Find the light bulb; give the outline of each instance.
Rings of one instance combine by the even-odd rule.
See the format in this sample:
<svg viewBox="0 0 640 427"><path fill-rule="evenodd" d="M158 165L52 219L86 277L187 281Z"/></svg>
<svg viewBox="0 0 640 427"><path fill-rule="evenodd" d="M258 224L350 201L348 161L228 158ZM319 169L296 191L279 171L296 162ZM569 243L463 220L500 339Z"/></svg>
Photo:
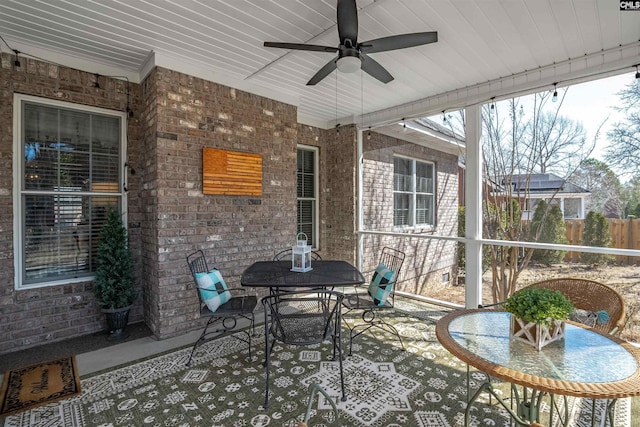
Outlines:
<svg viewBox="0 0 640 427"><path fill-rule="evenodd" d="M338 70L344 73L351 73L355 72L359 70L361 66L361 61L359 57L353 56L346 56L338 59L336 63Z"/></svg>

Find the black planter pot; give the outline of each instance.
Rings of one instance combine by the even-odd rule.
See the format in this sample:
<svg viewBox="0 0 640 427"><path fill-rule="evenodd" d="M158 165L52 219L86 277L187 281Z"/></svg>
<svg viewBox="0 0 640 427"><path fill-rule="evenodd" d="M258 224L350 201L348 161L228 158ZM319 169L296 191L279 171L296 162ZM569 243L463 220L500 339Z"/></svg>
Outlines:
<svg viewBox="0 0 640 427"><path fill-rule="evenodd" d="M111 341L121 341L126 339L130 334L124 330L128 323L128 319L131 306L117 309L102 309L102 312L105 313L109 330L109 336L107 339Z"/></svg>

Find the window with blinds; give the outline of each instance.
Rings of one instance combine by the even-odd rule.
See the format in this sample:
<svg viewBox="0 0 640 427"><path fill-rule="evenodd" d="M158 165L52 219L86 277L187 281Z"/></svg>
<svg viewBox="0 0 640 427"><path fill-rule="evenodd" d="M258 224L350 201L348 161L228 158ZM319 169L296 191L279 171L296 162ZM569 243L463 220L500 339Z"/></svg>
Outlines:
<svg viewBox="0 0 640 427"><path fill-rule="evenodd" d="M435 173L434 163L423 162L413 159L398 157L394 157L394 226L413 226L434 225L435 217L435 193L434 189Z"/></svg>
<svg viewBox="0 0 640 427"><path fill-rule="evenodd" d="M94 275L99 235L105 220L106 209L110 206L117 206L123 209L122 156L124 150L123 113L85 107L80 109L74 104L17 95L15 112L19 115L15 132L17 138L14 164L20 189L14 208L16 221L16 288L28 288L86 279Z"/></svg>
<svg viewBox="0 0 640 427"><path fill-rule="evenodd" d="M297 151L297 233L305 233L309 243L313 248L318 248L317 233L317 149L312 147L306 148L299 147Z"/></svg>

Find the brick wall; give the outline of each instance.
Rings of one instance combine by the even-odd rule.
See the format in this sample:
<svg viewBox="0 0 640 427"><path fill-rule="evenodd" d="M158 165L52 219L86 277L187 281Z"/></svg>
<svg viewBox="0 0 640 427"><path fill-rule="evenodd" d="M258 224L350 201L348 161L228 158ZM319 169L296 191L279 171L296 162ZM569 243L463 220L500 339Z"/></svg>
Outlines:
<svg viewBox="0 0 640 427"><path fill-rule="evenodd" d="M428 295L430 287L441 284L443 273L449 273L449 277L453 279L456 263L456 243L442 240L411 238L411 234L428 234L450 236L457 236L457 193L458 189L457 156L434 150L373 132L370 138L364 138L363 147L364 226L365 230L394 232L393 219L393 155L400 155L434 163L436 170L436 227L417 227L405 232L408 237L366 236L364 240L363 272L372 271L377 265L381 248L387 245L401 250L407 253L397 289L420 295Z"/></svg>
<svg viewBox="0 0 640 427"><path fill-rule="evenodd" d="M337 139L334 132L297 124L295 107L179 73L160 68L152 71L141 85L129 84L130 107L133 113L129 126L127 161L131 171L129 175L128 220L130 240L141 297L134 308L129 321L144 320L159 339L203 327L198 315L197 298L185 260L186 255L197 249L203 249L210 263L220 268L231 286L238 286L241 272L254 261L269 259L278 251L291 245L295 237L296 185L296 144L320 146L321 243L323 253L331 258L353 259L353 245L354 217L354 129L347 130ZM99 91L93 87L94 75L25 59L23 68L14 69L12 56L2 55L2 93L0 149L0 161L5 172L0 177L0 266L7 272L0 286L0 353L104 329L104 317L95 305L90 282L16 292L13 285L12 208L12 99L14 91L118 110L127 108L127 82L101 77ZM202 195L202 150L205 146L261 154L263 161L263 193L261 197Z"/></svg>
<svg viewBox="0 0 640 427"><path fill-rule="evenodd" d="M356 199L356 130L355 126L346 126L341 128L339 133L334 129L319 129L311 126L299 125L297 143L319 147L319 163L320 195L319 210L320 232L320 255L328 259L342 259L355 263L356 245L357 216Z"/></svg>
<svg viewBox="0 0 640 427"><path fill-rule="evenodd" d="M157 148L156 139L165 129L158 129L158 124L156 103L158 98L157 93L156 77L157 70L153 69L141 85L141 103L139 115L140 131L141 135L140 144L140 150L143 154L137 167L137 173L140 183L140 215L141 219L140 238L141 251L139 264L142 271L141 280L144 291L143 298L144 318L146 323L154 334L158 334L159 317L158 268L158 228L156 219L158 215L157 199L158 187L158 175Z"/></svg>
<svg viewBox="0 0 640 427"><path fill-rule="evenodd" d="M354 126L325 130L298 124L296 107L162 68L155 68L140 85L100 76L100 90L93 87L94 74L24 59L22 67L15 70L12 56L3 53L0 82L0 248L0 353L11 351L104 329L104 318L95 303L90 282L15 292L13 280L13 184L12 180L13 136L13 92L18 92L122 111L127 108L127 87L133 117L129 120L127 161L129 165L128 226L140 295L129 321L145 321L159 340L202 328L194 285L185 261L187 254L202 248L211 266L219 267L231 287L239 286L241 272L254 261L269 259L277 252L292 245L296 231L296 145L301 144L319 147L320 179L320 249L323 257L356 262L357 199L356 130ZM455 171L456 158L374 134L375 138L366 142L365 190L370 196L367 212L373 219L367 226L389 229L392 176L392 154L396 152L436 162L438 173L438 234L456 233ZM262 155L263 184L261 197L202 194L202 147L211 147ZM428 272L450 268L456 246L447 244L402 241L403 249L425 253L407 266L404 288L419 293ZM376 238L365 245L370 251L365 258L370 264L377 261Z"/></svg>
<svg viewBox="0 0 640 427"><path fill-rule="evenodd" d="M185 259L187 254L198 249L203 249L210 265L219 267L230 287L238 286L242 271L255 261L269 259L279 250L291 245L295 235L297 113L295 107L159 67L145 82L145 88L154 86L156 131L157 135L155 156L156 224L157 241L145 242L145 253L157 252L157 280L144 285L150 292L148 299L156 335L160 338L172 336L199 327L197 297ZM263 184L261 197L218 195L203 195L202 190L202 147L208 147L259 154L262 158ZM150 259L150 273L154 266Z"/></svg>
<svg viewBox="0 0 640 427"><path fill-rule="evenodd" d="M0 59L0 269L0 353L7 352L65 338L94 332L106 328L104 316L96 306L90 282L48 287L30 290L16 291L14 286L13 213L13 93L19 93L121 111L125 111L127 106L127 92L129 91L130 108L135 111L140 98L138 85L129 85L124 81L100 76L100 89L93 87L94 75L73 69L22 58L20 67L14 67L14 56L2 53ZM139 230L136 226L140 221L136 179L134 175L130 180L129 205L129 220L132 252L138 262L140 254ZM135 164L138 160L138 152L135 147L139 144L138 122L134 119L129 121L129 161ZM140 298L130 316L132 322L142 320L142 301ZM138 278L142 271L138 264L135 269Z"/></svg>

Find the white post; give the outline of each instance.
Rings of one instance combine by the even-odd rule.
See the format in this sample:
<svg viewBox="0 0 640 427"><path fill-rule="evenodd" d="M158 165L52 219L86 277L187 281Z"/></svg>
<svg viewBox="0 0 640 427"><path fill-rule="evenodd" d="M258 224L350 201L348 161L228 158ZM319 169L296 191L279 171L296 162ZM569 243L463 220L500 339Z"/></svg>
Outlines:
<svg viewBox="0 0 640 427"><path fill-rule="evenodd" d="M480 141L481 129L481 123L480 118L481 106L477 104L466 108L465 112L466 128L465 132L466 138L466 162L465 185L465 234L468 241L465 246L466 266L465 291L465 308L477 308L482 301L482 245L478 240L482 238L482 211L483 187L482 158L482 149Z"/></svg>
<svg viewBox="0 0 640 427"><path fill-rule="evenodd" d="M358 128L357 133L357 212L357 241L356 266L361 272L363 267L363 256L364 236L362 233L364 221L363 220L363 214L364 210L363 203L364 198L363 195L363 130Z"/></svg>

